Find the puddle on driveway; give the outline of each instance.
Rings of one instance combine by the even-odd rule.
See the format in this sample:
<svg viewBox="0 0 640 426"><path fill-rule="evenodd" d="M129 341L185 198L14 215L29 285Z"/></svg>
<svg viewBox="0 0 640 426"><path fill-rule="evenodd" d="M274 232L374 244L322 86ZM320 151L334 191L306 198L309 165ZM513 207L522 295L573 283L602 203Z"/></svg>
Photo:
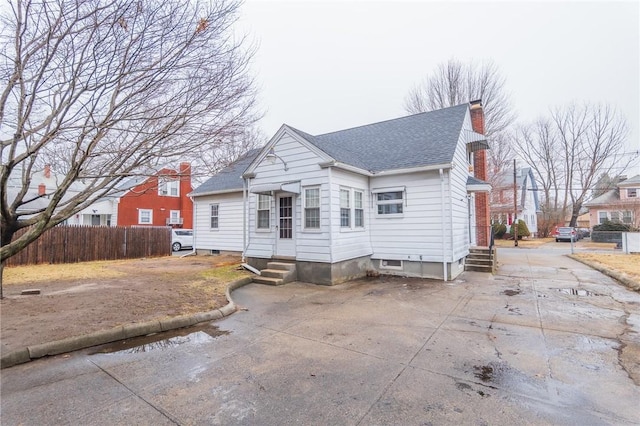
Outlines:
<svg viewBox="0 0 640 426"><path fill-rule="evenodd" d="M95 347L89 354L140 353L148 352L156 350L164 350L185 344L198 344L210 342L219 336L228 334L231 332L221 330L216 326L206 324L147 335L115 342Z"/></svg>
<svg viewBox="0 0 640 426"><path fill-rule="evenodd" d="M502 294L509 296L512 296L520 294L522 292L519 290L509 289L502 291Z"/></svg>
<svg viewBox="0 0 640 426"><path fill-rule="evenodd" d="M587 290L582 289L568 288L557 288L559 289L554 289L561 293L566 294L578 296L599 296L601 295Z"/></svg>

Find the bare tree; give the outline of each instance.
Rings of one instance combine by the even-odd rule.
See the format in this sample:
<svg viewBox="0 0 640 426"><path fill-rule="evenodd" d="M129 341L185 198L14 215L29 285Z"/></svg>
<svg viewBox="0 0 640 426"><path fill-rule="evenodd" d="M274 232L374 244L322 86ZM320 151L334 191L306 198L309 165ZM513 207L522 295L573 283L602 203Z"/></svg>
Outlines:
<svg viewBox="0 0 640 426"><path fill-rule="evenodd" d="M623 153L628 132L625 119L611 106L600 104L585 104L581 106L571 105L564 108L557 108L551 111L550 119L543 119L531 126L520 128L516 142L519 152L534 170L544 192L544 211L562 213L559 219L563 220L571 208L571 215L569 226L575 226L583 204L590 199L597 184L598 176L611 173L613 169L625 170L633 159Z"/></svg>
<svg viewBox="0 0 640 426"><path fill-rule="evenodd" d="M514 143L519 154L533 169L542 190L542 204L541 209L542 217L538 225L539 235L547 236L555 225L564 217L564 212L558 202L558 195L563 179L562 154L560 145L552 122L547 119L540 119L536 122L527 126L522 126L517 129L516 136Z"/></svg>
<svg viewBox="0 0 640 426"><path fill-rule="evenodd" d="M125 177L144 173L150 165L212 153L220 141L236 138L255 122L255 94L248 66L253 51L243 38L234 36L232 26L237 18L239 3L235 0L200 1L164 0L55 0L43 1L15 0L3 9L0 28L0 71L4 87L0 86L1 226L1 262L17 253L47 230L111 192ZM29 193L32 170L49 163L65 175L58 186L43 195ZM9 181L18 183L18 190L8 196ZM78 180L84 183L83 190L69 191ZM43 207L35 207L35 199L46 202ZM24 227L27 231L14 239L15 233Z"/></svg>
<svg viewBox="0 0 640 426"><path fill-rule="evenodd" d="M507 129L514 121L516 116L512 108L510 98L505 88L506 80L499 71L498 67L491 61L480 63L463 63L453 58L444 63L440 64L433 73L412 89L405 98L405 110L409 113L414 114L457 105L478 99L482 99L485 116L485 135L489 137Z"/></svg>
<svg viewBox="0 0 640 426"><path fill-rule="evenodd" d="M490 176L495 176L501 171L510 167L515 155L513 148L512 148L515 143L515 136L510 131L506 130L493 135L495 136L491 140L491 148L488 152L487 160L490 173Z"/></svg>

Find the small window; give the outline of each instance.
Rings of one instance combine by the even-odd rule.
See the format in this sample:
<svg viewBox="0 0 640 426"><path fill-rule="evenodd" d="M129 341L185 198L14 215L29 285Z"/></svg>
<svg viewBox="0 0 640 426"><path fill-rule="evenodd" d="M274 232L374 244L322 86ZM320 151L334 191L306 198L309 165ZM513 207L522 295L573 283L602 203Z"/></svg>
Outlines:
<svg viewBox="0 0 640 426"><path fill-rule="evenodd" d="M138 211L139 215L139 224L152 224L153 222L153 211L149 209L141 209Z"/></svg>
<svg viewBox="0 0 640 426"><path fill-rule="evenodd" d="M320 187L314 187L312 188L305 188L304 193L304 225L305 229L320 229Z"/></svg>
<svg viewBox="0 0 640 426"><path fill-rule="evenodd" d="M271 196L262 194L259 193L257 203L257 229L270 229L271 200Z"/></svg>
<svg viewBox="0 0 640 426"><path fill-rule="evenodd" d="M626 224L632 224L633 220L632 219L632 212L630 211L624 211L623 214L623 223Z"/></svg>
<svg viewBox="0 0 640 426"><path fill-rule="evenodd" d="M211 204L210 207L210 213L211 211L210 219L210 223L211 229L218 229L219 227L219 205L217 204Z"/></svg>
<svg viewBox="0 0 640 426"><path fill-rule="evenodd" d="M383 269L393 269L400 270L403 268L403 264L402 260L393 260L384 259L380 260L380 268Z"/></svg>
<svg viewBox="0 0 640 426"><path fill-rule="evenodd" d="M351 221L350 216L351 212L350 201L350 191L346 189L340 189L340 227L351 227Z"/></svg>
<svg viewBox="0 0 640 426"><path fill-rule="evenodd" d="M159 178L158 193L160 196L164 196L179 197L179 180L172 178Z"/></svg>
<svg viewBox="0 0 640 426"><path fill-rule="evenodd" d="M361 191L354 190L354 213L355 227L364 227L364 218L363 197L363 192Z"/></svg>
<svg viewBox="0 0 640 426"><path fill-rule="evenodd" d="M600 211L599 214L599 224L601 224L606 223L604 222L608 220L608 217L607 212Z"/></svg>
<svg viewBox="0 0 640 426"><path fill-rule="evenodd" d="M620 213L617 211L613 211L609 214L611 214L611 222L618 223L620 222Z"/></svg>
<svg viewBox="0 0 640 426"><path fill-rule="evenodd" d="M629 198L633 198L637 197L637 188L628 188L627 191L627 197Z"/></svg>
<svg viewBox="0 0 640 426"><path fill-rule="evenodd" d="M169 224L181 224L182 222L180 215L180 210L170 210Z"/></svg>
<svg viewBox="0 0 640 426"><path fill-rule="evenodd" d="M395 191L391 192L381 192L376 194L377 206L377 215L382 215L403 214L403 205L404 201L403 197L404 193L403 191Z"/></svg>

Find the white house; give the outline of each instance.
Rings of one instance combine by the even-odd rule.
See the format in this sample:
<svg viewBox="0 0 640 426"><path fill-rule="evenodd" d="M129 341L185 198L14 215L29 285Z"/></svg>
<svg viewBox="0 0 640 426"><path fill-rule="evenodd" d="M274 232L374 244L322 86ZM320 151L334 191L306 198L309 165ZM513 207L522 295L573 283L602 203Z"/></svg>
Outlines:
<svg viewBox="0 0 640 426"><path fill-rule="evenodd" d="M537 214L540 210L540 206L538 194L538 188L531 167L516 168L515 178L512 169L503 170L491 178L492 191L491 194L491 216L492 222L500 222L510 226L514 219L514 183L516 187L517 199L517 218L524 221L532 235L536 235L538 231L537 222Z"/></svg>
<svg viewBox="0 0 640 426"><path fill-rule="evenodd" d="M487 168L475 164L488 146L483 135L474 130L476 122L483 123L481 103L475 102L316 136L283 125L263 149L250 153L193 191L195 248L199 252L238 251L255 268L264 269L269 261L280 259L296 263L298 280L321 284L333 284L364 275L369 270L408 276L452 279L462 272L470 247L487 238L476 231L484 229L475 222L488 223L489 217L477 218L476 193L490 190L487 183L470 175L470 170Z"/></svg>

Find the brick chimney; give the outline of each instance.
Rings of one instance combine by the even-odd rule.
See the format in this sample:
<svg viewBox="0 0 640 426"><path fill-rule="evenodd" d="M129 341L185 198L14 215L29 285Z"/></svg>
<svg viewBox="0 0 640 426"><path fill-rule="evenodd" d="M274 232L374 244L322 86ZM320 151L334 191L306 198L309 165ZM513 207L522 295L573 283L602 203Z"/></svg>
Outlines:
<svg viewBox="0 0 640 426"><path fill-rule="evenodd" d="M46 164L44 167L44 177L48 179L49 178L51 177L51 168L50 164Z"/></svg>
<svg viewBox="0 0 640 426"><path fill-rule="evenodd" d="M489 231L490 225L489 194L485 192L477 192L475 198L476 234L478 246L488 246L490 235ZM470 101L470 112L473 132L484 134L485 130L485 119L481 100ZM474 152L474 176L484 181L488 181L487 166L487 159L486 150L482 149Z"/></svg>
<svg viewBox="0 0 640 426"><path fill-rule="evenodd" d="M40 196L44 196L46 193L46 185L44 183L40 183L38 187L38 195Z"/></svg>

